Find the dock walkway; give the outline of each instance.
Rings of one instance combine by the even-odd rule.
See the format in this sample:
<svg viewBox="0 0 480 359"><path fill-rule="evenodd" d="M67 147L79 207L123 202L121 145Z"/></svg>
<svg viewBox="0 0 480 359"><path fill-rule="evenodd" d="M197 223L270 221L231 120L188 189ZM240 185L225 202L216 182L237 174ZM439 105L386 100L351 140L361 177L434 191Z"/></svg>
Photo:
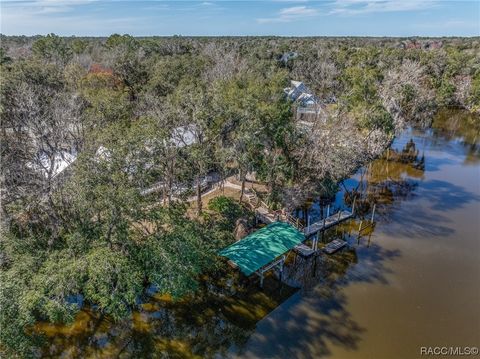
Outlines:
<svg viewBox="0 0 480 359"><path fill-rule="evenodd" d="M247 201L255 211L257 219L266 224L273 223L279 221L289 223L299 230L304 233L305 237L308 237L322 231L334 226L354 216L354 208L352 211L346 210L341 210L336 213L318 221L305 227L301 224L298 218L295 218L290 215L271 210L264 202L260 200L254 191L247 191L245 194Z"/></svg>
<svg viewBox="0 0 480 359"><path fill-rule="evenodd" d="M306 237L307 237L321 231L323 231L340 223L348 219L353 217L353 212L346 210L342 210L332 215L314 223L308 226L304 229L304 233Z"/></svg>

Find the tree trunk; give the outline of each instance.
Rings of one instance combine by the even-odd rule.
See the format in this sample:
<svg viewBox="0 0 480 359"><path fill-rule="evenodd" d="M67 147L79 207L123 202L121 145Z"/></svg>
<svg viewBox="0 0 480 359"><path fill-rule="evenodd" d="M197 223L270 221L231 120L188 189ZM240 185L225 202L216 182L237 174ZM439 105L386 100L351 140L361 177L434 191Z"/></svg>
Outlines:
<svg viewBox="0 0 480 359"><path fill-rule="evenodd" d="M245 189L246 175L247 174L243 171L240 172L241 182L241 190L240 201L241 203L244 195Z"/></svg>
<svg viewBox="0 0 480 359"><path fill-rule="evenodd" d="M168 175L168 204L170 205L172 201L172 194L174 178L175 164L175 160L174 156L168 164L167 162L167 166L168 170L167 169Z"/></svg>
<svg viewBox="0 0 480 359"><path fill-rule="evenodd" d="M201 189L201 185L200 178L201 177L197 176L197 214L199 217L202 213L202 206Z"/></svg>
<svg viewBox="0 0 480 359"><path fill-rule="evenodd" d="M168 203L170 206L172 199L172 193L173 181L171 176L169 176L168 181Z"/></svg>
<svg viewBox="0 0 480 359"><path fill-rule="evenodd" d="M166 185L167 184L163 183L162 188L162 204L165 204L166 198L167 200L168 192L168 188L167 190Z"/></svg>

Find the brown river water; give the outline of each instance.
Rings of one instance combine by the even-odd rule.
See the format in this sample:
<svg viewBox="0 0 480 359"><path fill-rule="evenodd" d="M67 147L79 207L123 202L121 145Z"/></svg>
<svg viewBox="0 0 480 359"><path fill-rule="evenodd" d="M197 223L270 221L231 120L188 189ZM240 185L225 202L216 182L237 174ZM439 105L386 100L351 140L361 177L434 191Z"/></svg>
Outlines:
<svg viewBox="0 0 480 359"><path fill-rule="evenodd" d="M359 170L355 176L346 180L331 204L331 209L349 206L354 196L359 216L325 232L320 241L320 246L335 238L343 238L349 246L330 256L322 255L305 259L289 254L282 284L272 275L266 279L264 290L260 290L257 283L243 278L228 268L212 277L204 278L198 294L179 302L154 294L139 302L139 308L130 319L117 323L86 306L71 325L37 323L35 330L46 335L47 342L41 353L42 357L131 358L224 358L421 358L421 347L480 347L480 118L457 111L443 111L435 117L431 130L410 129L397 137L385 155ZM313 200L305 208L312 221L320 219L327 212L324 206ZM358 230L361 220L366 226L376 203L374 223L359 234Z"/></svg>

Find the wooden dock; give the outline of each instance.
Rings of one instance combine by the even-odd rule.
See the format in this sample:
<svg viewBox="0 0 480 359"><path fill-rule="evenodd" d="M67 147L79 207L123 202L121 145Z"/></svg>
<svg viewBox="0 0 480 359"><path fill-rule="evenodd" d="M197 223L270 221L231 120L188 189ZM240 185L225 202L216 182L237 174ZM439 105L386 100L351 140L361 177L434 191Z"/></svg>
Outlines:
<svg viewBox="0 0 480 359"><path fill-rule="evenodd" d="M322 231L334 226L354 216L354 204L352 210L353 211L345 210L341 210L332 215L328 216L327 217L305 227L298 218L295 218L288 214L277 212L279 211L273 211L262 201L258 197L254 191L250 191L246 193L245 197L250 205L254 210L258 220L266 224L269 224L278 221L289 223L304 233L305 237L308 237Z"/></svg>
<svg viewBox="0 0 480 359"><path fill-rule="evenodd" d="M342 240L336 239L326 245L323 249L325 253L329 254L333 254L334 253L345 246L346 246L347 242Z"/></svg>
<svg viewBox="0 0 480 359"><path fill-rule="evenodd" d="M259 221L263 223L268 224L279 221L288 223L292 225L299 230L303 232L303 226L298 218L295 218L288 214L281 213L280 211L274 211L269 208L267 204L259 199L256 193L253 189L248 190L250 191L246 191L245 196L247 202L255 212L256 217Z"/></svg>
<svg viewBox="0 0 480 359"><path fill-rule="evenodd" d="M321 231L323 231L344 221L352 217L353 217L353 213L347 210L342 210L328 217L309 225L304 229L304 233L306 237L307 237Z"/></svg>

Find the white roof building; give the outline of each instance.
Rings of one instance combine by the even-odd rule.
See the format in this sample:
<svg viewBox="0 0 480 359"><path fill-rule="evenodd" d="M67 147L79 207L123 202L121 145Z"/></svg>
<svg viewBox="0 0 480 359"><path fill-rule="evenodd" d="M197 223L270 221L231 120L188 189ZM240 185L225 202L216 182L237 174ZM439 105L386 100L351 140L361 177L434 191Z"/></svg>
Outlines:
<svg viewBox="0 0 480 359"><path fill-rule="evenodd" d="M291 87L285 88L284 91L288 98L294 102L297 106L296 110L297 116L303 114L311 114L318 115L324 113L324 104L320 100L302 81L297 81L291 80Z"/></svg>
<svg viewBox="0 0 480 359"><path fill-rule="evenodd" d="M45 178L49 178L53 179L70 167L76 160L79 154L75 151L60 150L52 155L45 152L38 153L36 159L28 163L27 166L33 170L42 174ZM197 142L195 125L177 126L173 131L170 140L171 144L177 147L187 147ZM101 145L98 148L94 156L94 160L98 162L103 161L109 162L112 158L112 152L107 148ZM153 164L148 163L144 164L146 169L150 168ZM147 146L147 151L151 150Z"/></svg>
<svg viewBox="0 0 480 359"><path fill-rule="evenodd" d="M291 80L291 87L285 88L284 91L286 93L287 97L293 101L295 101L303 94L311 94L311 91L307 88L303 82Z"/></svg>
<svg viewBox="0 0 480 359"><path fill-rule="evenodd" d="M34 162L29 163L28 166L36 171L42 173L45 178L51 177L53 179L61 173L71 165L77 158L77 152L60 151L50 156L46 152L42 152L38 154L38 160Z"/></svg>

